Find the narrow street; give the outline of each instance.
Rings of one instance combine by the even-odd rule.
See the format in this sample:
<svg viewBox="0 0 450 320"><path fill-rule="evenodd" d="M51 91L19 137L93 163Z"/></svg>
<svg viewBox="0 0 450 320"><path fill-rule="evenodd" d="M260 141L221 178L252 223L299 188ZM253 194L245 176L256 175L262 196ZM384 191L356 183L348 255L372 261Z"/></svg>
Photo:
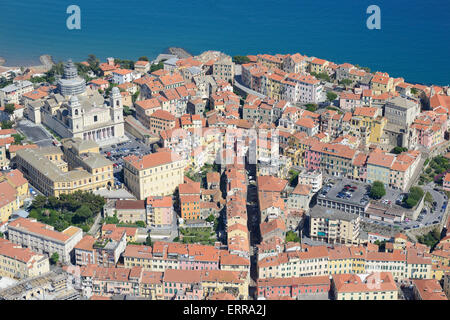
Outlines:
<svg viewBox="0 0 450 320"><path fill-rule="evenodd" d="M257 254L256 245L260 243L261 239L260 230L260 216L257 204L257 190L256 185L248 184L247 195L247 224L250 235L250 276L251 278L249 288L249 295L255 299L256 299L256 290L257 268ZM249 175L255 176L254 171L254 165L248 165L247 172L249 172ZM247 179L248 181L248 174Z"/></svg>

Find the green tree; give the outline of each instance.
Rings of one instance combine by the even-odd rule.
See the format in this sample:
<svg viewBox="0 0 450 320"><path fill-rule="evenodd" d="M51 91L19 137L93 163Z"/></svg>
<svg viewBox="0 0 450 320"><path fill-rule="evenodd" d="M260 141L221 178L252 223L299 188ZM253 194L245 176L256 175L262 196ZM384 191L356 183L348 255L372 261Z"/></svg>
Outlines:
<svg viewBox="0 0 450 320"><path fill-rule="evenodd" d="M146 238L145 245L148 246L152 246L153 244L150 236L149 234Z"/></svg>
<svg viewBox="0 0 450 320"><path fill-rule="evenodd" d="M343 85L347 88L348 87L352 84L352 81L349 79L344 79L339 82L339 83Z"/></svg>
<svg viewBox="0 0 450 320"><path fill-rule="evenodd" d="M395 147L390 151L395 154L399 154L403 152L408 151L408 149L404 147L401 147L397 146Z"/></svg>
<svg viewBox="0 0 450 320"><path fill-rule="evenodd" d="M34 199L31 205L31 208L34 209L43 209L45 206L47 202L47 198L45 196L41 195L37 195Z"/></svg>
<svg viewBox="0 0 450 320"><path fill-rule="evenodd" d="M15 109L15 108L14 104L6 104L5 107L4 111L8 114L11 115L14 113Z"/></svg>
<svg viewBox="0 0 450 320"><path fill-rule="evenodd" d="M118 224L120 222L117 216L117 213L114 213L113 217L106 217L105 220L105 224Z"/></svg>
<svg viewBox="0 0 450 320"><path fill-rule="evenodd" d="M311 104L307 104L305 105L306 109L307 110L313 112L315 112L316 111L318 107L317 104L315 104L309 103Z"/></svg>
<svg viewBox="0 0 450 320"><path fill-rule="evenodd" d="M51 255L50 259L50 263L54 265L55 264L59 261L59 254L56 252L55 252Z"/></svg>
<svg viewBox="0 0 450 320"><path fill-rule="evenodd" d="M300 242L300 239L298 235L293 231L289 231L286 233L286 237L285 241L288 242Z"/></svg>
<svg viewBox="0 0 450 320"><path fill-rule="evenodd" d="M408 208L412 208L416 206L419 201L421 200L424 195L424 193L423 189L417 186L413 186L415 187L411 187L408 195L404 200L404 202Z"/></svg>
<svg viewBox="0 0 450 320"><path fill-rule="evenodd" d="M336 100L337 96L337 94L331 91L328 91L326 95L327 96L327 100L331 102L335 100Z"/></svg>
<svg viewBox="0 0 450 320"><path fill-rule="evenodd" d="M242 56L238 55L233 57L233 62L237 64L245 64L250 62L250 59L246 56Z"/></svg>
<svg viewBox="0 0 450 320"><path fill-rule="evenodd" d="M425 198L424 200L429 203L432 203L433 202L433 198L430 192L428 192L425 194Z"/></svg>
<svg viewBox="0 0 450 320"><path fill-rule="evenodd" d="M416 95L418 92L416 88L411 88L411 90L410 90L413 95Z"/></svg>
<svg viewBox="0 0 450 320"><path fill-rule="evenodd" d="M151 73L158 70L163 69L164 69L164 64L162 59L158 64L153 64L151 65L150 70Z"/></svg>
<svg viewBox="0 0 450 320"><path fill-rule="evenodd" d="M134 104L137 100L140 94L140 92L138 89L132 96L132 101Z"/></svg>
<svg viewBox="0 0 450 320"><path fill-rule="evenodd" d="M123 114L125 117L133 114L132 110L127 106L123 106Z"/></svg>
<svg viewBox="0 0 450 320"><path fill-rule="evenodd" d="M136 221L135 225L136 224L138 227L142 228L145 228L146 227L146 223L143 221Z"/></svg>
<svg viewBox="0 0 450 320"><path fill-rule="evenodd" d="M386 191L383 183L379 181L374 181L370 189L369 196L373 199L381 199L386 193Z"/></svg>
<svg viewBox="0 0 450 320"><path fill-rule="evenodd" d="M149 61L149 58L146 56L141 56L143 57L139 57L138 61Z"/></svg>
<svg viewBox="0 0 450 320"><path fill-rule="evenodd" d="M1 124L1 128L4 129L12 129L13 125L13 122L11 121L2 121Z"/></svg>
<svg viewBox="0 0 450 320"><path fill-rule="evenodd" d="M215 219L214 215L212 214L210 214L206 219L207 222L213 222Z"/></svg>
<svg viewBox="0 0 450 320"><path fill-rule="evenodd" d="M290 170L289 172L290 176L289 183L291 187L293 187L297 186L298 182L298 178L299 172L295 170Z"/></svg>
<svg viewBox="0 0 450 320"><path fill-rule="evenodd" d="M23 140L25 139L25 137L19 134L13 134L12 136L14 139L14 143L12 144L17 145L21 145Z"/></svg>
<svg viewBox="0 0 450 320"><path fill-rule="evenodd" d="M13 83L13 81L12 80L8 80L4 77L0 77L0 88L3 88Z"/></svg>

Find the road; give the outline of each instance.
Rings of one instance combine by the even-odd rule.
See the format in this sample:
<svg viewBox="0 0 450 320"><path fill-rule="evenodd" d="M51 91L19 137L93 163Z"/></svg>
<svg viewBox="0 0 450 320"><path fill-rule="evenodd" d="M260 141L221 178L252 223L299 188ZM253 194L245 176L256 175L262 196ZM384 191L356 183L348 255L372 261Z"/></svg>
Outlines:
<svg viewBox="0 0 450 320"><path fill-rule="evenodd" d="M241 72L242 68L241 65L236 65L235 67L234 86L235 86L248 94L252 94L262 99L264 99L266 96L247 87L243 85L241 78Z"/></svg>
<svg viewBox="0 0 450 320"><path fill-rule="evenodd" d="M101 227L100 220L101 222L101 213L98 213L93 224L88 232L88 234L89 234L95 237L96 236L98 232Z"/></svg>

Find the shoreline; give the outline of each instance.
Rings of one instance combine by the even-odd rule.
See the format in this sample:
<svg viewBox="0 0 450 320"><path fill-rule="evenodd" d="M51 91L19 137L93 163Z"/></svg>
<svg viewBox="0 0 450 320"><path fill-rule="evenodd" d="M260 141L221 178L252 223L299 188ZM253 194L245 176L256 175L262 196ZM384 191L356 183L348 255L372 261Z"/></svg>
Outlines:
<svg viewBox="0 0 450 320"><path fill-rule="evenodd" d="M39 57L40 64L36 64L36 62L24 63L26 64L7 65L7 61L4 57L0 57L0 66L4 68L12 68L10 69L19 68L28 68L41 69L47 71L55 64L52 56L48 54L44 54Z"/></svg>
<svg viewBox="0 0 450 320"><path fill-rule="evenodd" d="M45 72L51 69L51 68L55 63L52 55L48 54L44 54L39 56L39 60L40 64L36 61L22 64L8 65L8 60L0 56L0 67L5 68L18 68L22 67L27 68L41 69ZM181 47L168 47L159 54L168 54L175 55L182 59L184 58L193 57L194 55L189 52L185 49ZM426 86L438 85L439 86L445 86L448 84L441 84L431 83L420 81L412 81L403 76L399 77L404 77L406 82L418 84Z"/></svg>

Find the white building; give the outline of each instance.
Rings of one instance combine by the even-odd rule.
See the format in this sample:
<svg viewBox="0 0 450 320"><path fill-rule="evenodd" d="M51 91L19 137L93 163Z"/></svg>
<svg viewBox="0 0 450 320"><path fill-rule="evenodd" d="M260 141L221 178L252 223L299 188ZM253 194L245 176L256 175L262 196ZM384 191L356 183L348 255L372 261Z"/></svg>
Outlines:
<svg viewBox="0 0 450 320"><path fill-rule="evenodd" d="M0 89L0 106L4 106L7 104L20 104L21 100L23 94L30 92L34 90L33 85L30 81L24 80L26 81L17 81L12 84Z"/></svg>
<svg viewBox="0 0 450 320"><path fill-rule="evenodd" d="M124 69L117 69L112 72L113 76L113 82L117 84L122 84L131 82L134 80L141 78L142 74L140 72L136 72L132 70Z"/></svg>
<svg viewBox="0 0 450 320"><path fill-rule="evenodd" d="M53 227L30 219L20 218L8 224L8 237L11 242L21 245L22 247L29 248L35 252L47 254L51 257L54 252L58 253L60 261L64 263L69 263L71 258L71 254L74 247L82 238L82 230L77 227L71 226L61 232L55 231Z"/></svg>
<svg viewBox="0 0 450 320"><path fill-rule="evenodd" d="M308 75L304 75L295 73L292 73L287 75L285 83L283 86L283 92L285 92L286 97L285 99L291 102L296 103L319 103L322 93L323 87L317 79L312 76Z"/></svg>

